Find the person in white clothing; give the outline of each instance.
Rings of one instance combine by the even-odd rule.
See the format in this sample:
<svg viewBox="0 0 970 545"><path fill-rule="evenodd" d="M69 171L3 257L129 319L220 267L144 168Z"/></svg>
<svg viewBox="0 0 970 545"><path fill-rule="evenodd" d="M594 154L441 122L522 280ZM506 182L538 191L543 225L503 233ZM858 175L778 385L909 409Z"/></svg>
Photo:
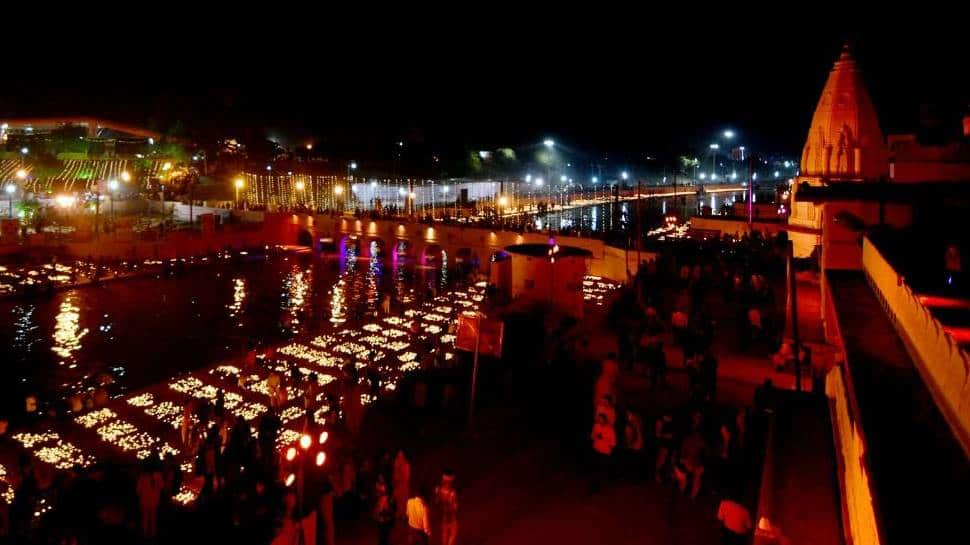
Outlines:
<svg viewBox="0 0 970 545"><path fill-rule="evenodd" d="M431 534L431 527L429 514L427 506L421 495L416 495L407 500L406 509L407 520L409 529L409 544L414 545L426 545L429 543Z"/></svg>

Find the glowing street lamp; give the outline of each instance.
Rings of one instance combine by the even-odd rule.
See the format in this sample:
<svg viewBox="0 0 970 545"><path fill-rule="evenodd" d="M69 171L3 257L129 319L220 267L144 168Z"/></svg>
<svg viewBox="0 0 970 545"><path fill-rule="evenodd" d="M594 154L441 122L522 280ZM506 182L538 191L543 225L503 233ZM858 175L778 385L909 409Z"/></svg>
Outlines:
<svg viewBox="0 0 970 545"><path fill-rule="evenodd" d="M543 185L544 181L542 177L537 177L535 180L535 184L537 187L541 187Z"/></svg>
<svg viewBox="0 0 970 545"><path fill-rule="evenodd" d="M115 199L115 194L119 187L119 183L116 179L112 179L108 181L107 186L109 190L110 198L110 214L113 218L114 214L113 204Z"/></svg>
<svg viewBox="0 0 970 545"><path fill-rule="evenodd" d="M241 178L237 178L234 182L236 207L240 206L239 205L239 192L245 185L245 181Z"/></svg>
<svg viewBox="0 0 970 545"><path fill-rule="evenodd" d="M723 131L723 134L724 138L729 139L733 139L735 135L734 131L730 129Z"/></svg>
<svg viewBox="0 0 970 545"><path fill-rule="evenodd" d="M628 172L627 171L623 171L622 173L621 171L621 179L626 180L628 180L629 176Z"/></svg>
<svg viewBox="0 0 970 545"><path fill-rule="evenodd" d="M342 185L335 185L333 189L333 191L336 196L340 196L344 193L344 189Z"/></svg>
<svg viewBox="0 0 970 545"><path fill-rule="evenodd" d="M123 182L128 182L131 180L131 176L129 172L125 171L123 171L120 176Z"/></svg>
<svg viewBox="0 0 970 545"><path fill-rule="evenodd" d="M552 149L555 145L555 141L552 139L548 138L543 141L543 145L546 147Z"/></svg>
<svg viewBox="0 0 970 545"><path fill-rule="evenodd" d="M509 203L509 200L507 196L503 195L499 197L498 202L499 206L503 208L507 207Z"/></svg>
<svg viewBox="0 0 970 545"><path fill-rule="evenodd" d="M297 509L302 512L306 465L312 459L316 467L323 467L327 457L323 447L328 437L328 433L324 431L319 434L318 443L319 450L314 454L310 453L314 442L313 438L307 433L302 434L296 445L289 447L285 453L285 460L289 464L287 476L284 480L284 486L289 487L295 484L298 498Z"/></svg>
<svg viewBox="0 0 970 545"><path fill-rule="evenodd" d="M27 175L27 171L26 170L21 168L22 169L18 169L16 173L16 177L21 180L22 180L26 179Z"/></svg>
<svg viewBox="0 0 970 545"><path fill-rule="evenodd" d="M294 185L294 186L297 191L301 191L305 190L305 182L302 180L297 180Z"/></svg>

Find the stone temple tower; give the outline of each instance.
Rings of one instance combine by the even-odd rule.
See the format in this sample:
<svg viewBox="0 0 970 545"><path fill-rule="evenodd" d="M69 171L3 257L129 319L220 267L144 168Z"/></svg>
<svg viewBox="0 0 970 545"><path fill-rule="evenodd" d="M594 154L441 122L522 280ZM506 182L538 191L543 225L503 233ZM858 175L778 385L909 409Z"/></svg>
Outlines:
<svg viewBox="0 0 970 545"><path fill-rule="evenodd" d="M792 228L789 234L795 246L796 257L807 257L821 244L826 213L833 215L837 212L832 205L798 201L797 190L799 185L824 186L846 183L874 183L886 176L888 170L885 143L876 113L856 62L846 45L829 74L813 116L801 157L800 172L793 189L793 205L789 223Z"/></svg>

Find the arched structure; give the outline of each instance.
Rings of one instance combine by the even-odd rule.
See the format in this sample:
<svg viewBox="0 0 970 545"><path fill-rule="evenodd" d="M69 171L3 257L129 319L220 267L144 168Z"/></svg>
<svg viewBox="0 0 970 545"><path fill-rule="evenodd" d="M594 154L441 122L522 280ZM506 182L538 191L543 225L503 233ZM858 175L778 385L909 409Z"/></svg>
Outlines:
<svg viewBox="0 0 970 545"><path fill-rule="evenodd" d="M302 246L314 247L314 239L313 235L310 230L303 228L305 229L300 229L297 235L296 244Z"/></svg>

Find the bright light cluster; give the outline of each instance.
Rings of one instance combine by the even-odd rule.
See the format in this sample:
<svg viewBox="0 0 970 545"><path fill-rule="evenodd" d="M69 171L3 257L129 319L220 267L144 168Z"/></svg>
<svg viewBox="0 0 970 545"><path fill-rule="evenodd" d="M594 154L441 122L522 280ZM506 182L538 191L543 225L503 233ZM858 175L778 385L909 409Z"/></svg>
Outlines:
<svg viewBox="0 0 970 545"><path fill-rule="evenodd" d="M142 394L134 396L128 399L127 402L129 405L142 408L150 406L154 404L154 398L152 394L147 392Z"/></svg>
<svg viewBox="0 0 970 545"><path fill-rule="evenodd" d="M91 428L105 423L116 418L119 415L107 408L103 408L88 413L84 415L75 418L75 421L86 428Z"/></svg>
<svg viewBox="0 0 970 545"><path fill-rule="evenodd" d="M254 403L246 403L232 410L233 414L247 421L253 420L268 410L266 406L260 403L252 402Z"/></svg>
<svg viewBox="0 0 970 545"><path fill-rule="evenodd" d="M167 424L176 429L180 429L182 422L182 408L169 401L165 401L156 405L145 408L145 413L150 416L162 422ZM196 416L192 415L193 419L197 420Z"/></svg>
<svg viewBox="0 0 970 545"><path fill-rule="evenodd" d="M339 367L340 363L337 359L330 356L325 352L311 348L305 345L298 343L294 343L278 349L278 354L282 354L311 362L321 367Z"/></svg>
<svg viewBox="0 0 970 545"><path fill-rule="evenodd" d="M614 283L597 276L586 275L582 283L582 288L585 301L593 303L598 306L602 306L605 298L608 294L619 287L619 284Z"/></svg>
<svg viewBox="0 0 970 545"><path fill-rule="evenodd" d="M280 419L284 424L291 421L302 417L304 413L304 409L302 407L294 406L290 406L283 410L280 415Z"/></svg>
<svg viewBox="0 0 970 545"><path fill-rule="evenodd" d="M31 449L38 444L58 440L60 436L56 433L51 431L39 433L31 433L27 432L14 434L13 438L22 444L24 448Z"/></svg>
<svg viewBox="0 0 970 545"><path fill-rule="evenodd" d="M36 446L41 446L33 452L37 458L59 469L68 469L77 465L85 468L95 462L94 457L86 454L70 442L63 441L57 433L52 431L40 433L17 433L12 437L29 450Z"/></svg>
<svg viewBox="0 0 970 545"><path fill-rule="evenodd" d="M209 371L211 375L217 373L224 376L237 376L240 374L241 370L237 367L230 365L221 365Z"/></svg>
<svg viewBox="0 0 970 545"><path fill-rule="evenodd" d="M203 385L202 381L194 377L184 377L169 384L169 388L175 391L185 394L196 390L202 387Z"/></svg>
<svg viewBox="0 0 970 545"><path fill-rule="evenodd" d="M197 498L198 494L186 486L184 484L179 492L173 496L173 500L177 502L182 505L188 505L194 502Z"/></svg>
<svg viewBox="0 0 970 545"><path fill-rule="evenodd" d="M276 445L278 449L284 446L291 444L299 439L301 435L300 433L294 430L288 429L283 429L277 434Z"/></svg>

